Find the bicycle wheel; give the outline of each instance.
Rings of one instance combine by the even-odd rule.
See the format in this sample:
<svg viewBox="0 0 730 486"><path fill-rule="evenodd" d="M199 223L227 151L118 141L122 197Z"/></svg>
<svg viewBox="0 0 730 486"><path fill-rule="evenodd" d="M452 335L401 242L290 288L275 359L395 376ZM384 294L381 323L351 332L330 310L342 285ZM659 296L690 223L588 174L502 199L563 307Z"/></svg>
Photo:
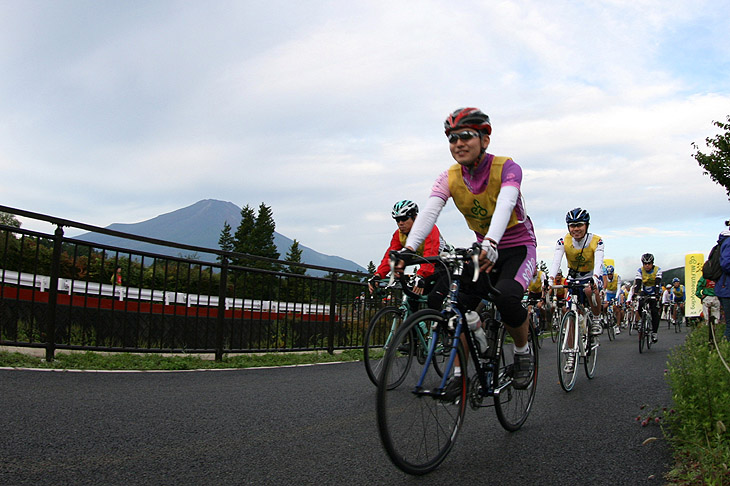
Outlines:
<svg viewBox="0 0 730 486"><path fill-rule="evenodd" d="M645 335L649 333L646 332L647 329L646 324L646 319L647 317L645 313L642 313L641 318L638 329L639 341L639 352L641 353L643 352L644 344L646 337Z"/></svg>
<svg viewBox="0 0 730 486"><path fill-rule="evenodd" d="M675 322L675 333L677 333L681 332L681 328L683 321L684 316L683 316L681 312L678 311L678 316Z"/></svg>
<svg viewBox="0 0 730 486"><path fill-rule="evenodd" d="M585 340L585 350L584 365L586 376L590 379L594 378L597 356L598 342L595 336L592 336L590 332L587 332L584 338ZM591 318L587 316L586 327L590 330L592 323Z"/></svg>
<svg viewBox="0 0 730 486"><path fill-rule="evenodd" d="M540 330L539 317L539 313L536 311L534 311L532 317L531 322L532 320L529 330L530 337L529 335L528 339L532 342L533 340L536 344L538 349L541 348L541 340L539 336Z"/></svg>
<svg viewBox="0 0 730 486"><path fill-rule="evenodd" d="M551 338L553 343L555 343L558 335L560 322L560 318L559 309L555 308L553 314L551 321Z"/></svg>
<svg viewBox="0 0 730 486"><path fill-rule="evenodd" d="M606 317L606 330L608 335L609 341L613 341L615 338L615 316L611 315Z"/></svg>
<svg viewBox="0 0 730 486"><path fill-rule="evenodd" d="M364 338L364 361L367 374L372 383L377 386L382 369L384 356L388 348L392 343L397 330L403 320L403 310L389 305L377 312L370 322ZM394 381L388 386L398 386L410 365L415 343L412 337L406 342L401 343L402 348L399 354L403 359L398 360L396 364L397 368L390 373Z"/></svg>
<svg viewBox="0 0 730 486"><path fill-rule="evenodd" d="M644 332L646 343L646 348L648 351L651 347L652 342L651 338L652 330L651 320L650 316L647 316L646 323L645 332Z"/></svg>
<svg viewBox="0 0 730 486"><path fill-rule="evenodd" d="M378 429L382 443L390 460L400 469L409 474L418 475L425 474L437 468L450 452L462 425L467 403L467 373L464 369L460 378L461 392L454 400L445 400L440 391L442 379L431 365L413 366L407 372L404 385L397 388L386 387L392 373L398 374L396 362L399 358L397 352L398 345L408 340L416 321L409 318L396 334L393 345L388 349L384 361L382 378L377 390L377 415ZM420 320L442 323L444 319L436 310L427 316L421 311ZM461 343L457 342L457 355L460 363L465 364L466 358ZM422 373L423 381L421 388L415 388Z"/></svg>
<svg viewBox="0 0 730 486"><path fill-rule="evenodd" d="M557 350L558 354L558 360L557 360L559 380L562 388L567 392L571 391L574 386L576 378L575 371L578 359L577 350L573 343L572 338L569 343L569 330L572 329L574 333L579 333L576 313L571 310L563 316L560 327ZM568 359L572 354L573 362L572 368L567 367Z"/></svg>
<svg viewBox="0 0 730 486"><path fill-rule="evenodd" d="M495 410L499 421L505 430L516 431L523 425L529 414L534 400L537 383L539 366L539 354L536 347L538 338L533 332L529 338L530 351L534 361L534 369L530 384L526 389L515 389L512 385L512 375L514 348L512 343L504 344L506 329L501 325L498 337L498 369L494 376L494 387L496 391L494 397Z"/></svg>

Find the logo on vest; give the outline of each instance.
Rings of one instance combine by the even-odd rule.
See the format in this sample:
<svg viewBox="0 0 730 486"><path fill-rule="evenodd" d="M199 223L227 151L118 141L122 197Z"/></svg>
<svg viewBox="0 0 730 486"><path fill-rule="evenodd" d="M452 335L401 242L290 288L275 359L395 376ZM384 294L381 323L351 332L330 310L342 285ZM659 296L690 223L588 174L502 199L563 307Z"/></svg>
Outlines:
<svg viewBox="0 0 730 486"><path fill-rule="evenodd" d="M472 215L473 219L479 220L478 224L480 228L484 228L488 227L489 221L489 217L487 209L481 206L478 200L474 198L473 202L473 206L470 211Z"/></svg>

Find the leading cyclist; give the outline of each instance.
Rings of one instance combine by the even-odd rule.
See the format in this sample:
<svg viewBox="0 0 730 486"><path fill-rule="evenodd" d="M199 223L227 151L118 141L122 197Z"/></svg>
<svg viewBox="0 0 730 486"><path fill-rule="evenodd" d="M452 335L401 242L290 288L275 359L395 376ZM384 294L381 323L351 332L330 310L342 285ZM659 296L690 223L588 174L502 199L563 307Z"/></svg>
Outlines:
<svg viewBox="0 0 730 486"><path fill-rule="evenodd" d="M437 177L428 200L410 233L405 246L411 251L418 247L431 230L448 199L452 198L482 248L479 258L480 276L478 282L472 283L472 272L468 267L463 273L461 303L467 309L474 309L488 293L485 282L487 273L501 294L493 300L514 343L513 386L518 389L526 389L531 381L534 363L528 344L528 313L520 302L536 266L536 239L532 223L526 213L520 191L523 169L509 157L500 157L487 153L492 129L489 117L478 108L458 108L445 119L444 126L451 154L456 163ZM446 390L447 395L460 392L461 380L452 380ZM461 374L461 368L455 368L455 374Z"/></svg>

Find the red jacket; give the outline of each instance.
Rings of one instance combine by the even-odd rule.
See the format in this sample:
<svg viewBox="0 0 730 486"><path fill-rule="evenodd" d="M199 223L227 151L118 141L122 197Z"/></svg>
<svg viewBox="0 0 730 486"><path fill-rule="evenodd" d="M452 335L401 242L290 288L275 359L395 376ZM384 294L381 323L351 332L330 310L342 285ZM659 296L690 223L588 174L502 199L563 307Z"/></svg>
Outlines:
<svg viewBox="0 0 730 486"><path fill-rule="evenodd" d="M384 279L390 271L389 256L390 251L394 250L398 251L404 248L400 238L400 230L395 230L389 246L375 274ZM432 230L425 240L422 247L423 251L417 254L427 257L431 256L435 256L439 255L441 242L440 232L435 224ZM425 278L433 274L434 268L433 264L421 264L417 274Z"/></svg>

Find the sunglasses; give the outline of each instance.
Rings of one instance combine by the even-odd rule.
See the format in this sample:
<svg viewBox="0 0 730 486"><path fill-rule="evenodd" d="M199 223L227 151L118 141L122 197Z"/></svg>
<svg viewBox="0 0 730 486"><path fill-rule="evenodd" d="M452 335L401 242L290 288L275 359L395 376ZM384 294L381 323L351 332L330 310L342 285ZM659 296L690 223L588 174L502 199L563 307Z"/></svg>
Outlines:
<svg viewBox="0 0 730 486"><path fill-rule="evenodd" d="M411 218L408 216L400 216L402 217L398 217L394 218L397 223L406 222L406 221Z"/></svg>
<svg viewBox="0 0 730 486"><path fill-rule="evenodd" d="M452 133L448 135L448 139L449 143L453 144L460 140L467 141L473 138L481 136L480 134L474 131L465 131L457 133Z"/></svg>
<svg viewBox="0 0 730 486"><path fill-rule="evenodd" d="M571 223L567 225L569 226L567 227L572 228L577 228L581 227L585 225L585 223Z"/></svg>

